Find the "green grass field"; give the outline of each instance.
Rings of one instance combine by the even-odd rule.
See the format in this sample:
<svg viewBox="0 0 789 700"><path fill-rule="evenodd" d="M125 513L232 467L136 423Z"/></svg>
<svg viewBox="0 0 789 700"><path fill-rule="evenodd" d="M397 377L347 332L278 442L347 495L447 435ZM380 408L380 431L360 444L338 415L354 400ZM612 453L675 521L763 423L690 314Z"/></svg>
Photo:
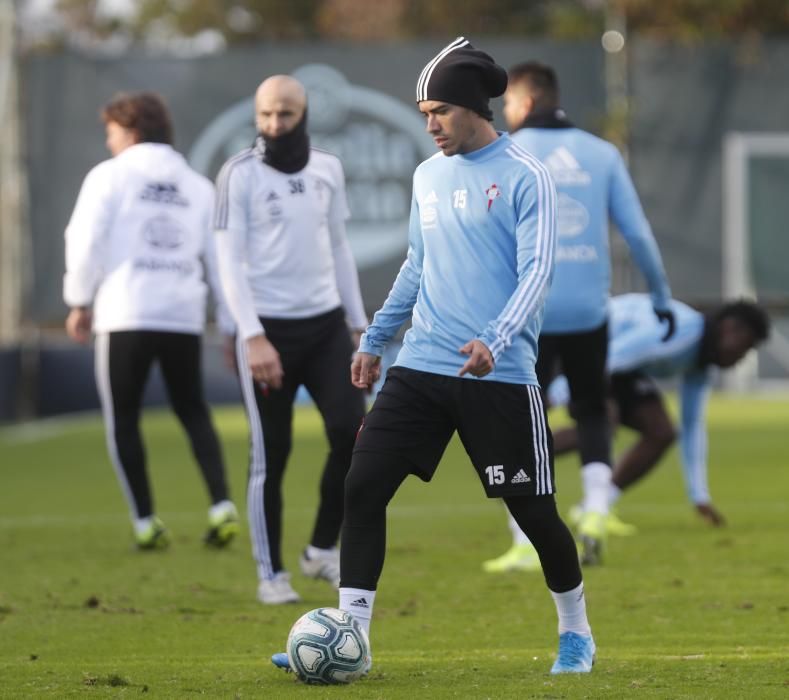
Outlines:
<svg viewBox="0 0 789 700"><path fill-rule="evenodd" d="M0 430L0 698L74 697L237 698L789 698L789 400L717 398L710 407L711 482L715 500L729 520L727 529L713 530L694 515L686 499L675 449L658 470L622 500L620 515L640 528L638 537L612 540L606 566L586 571L588 607L599 651L594 673L584 677L552 677L548 672L556 650L555 612L540 574L487 575L480 562L503 552L510 542L501 505L486 499L459 445L453 442L432 484L409 479L390 507L388 558L379 589L372 635L375 665L369 678L347 687L305 687L269 665L268 655L282 649L290 624L305 610L337 602L327 584L303 579L297 572L297 557L310 532L324 442L318 419L309 408L297 413L296 447L286 481L285 557L305 602L296 606L264 607L255 600L256 581L246 532L229 551L210 551L201 546L207 500L182 434L168 412L148 414L144 424L158 511L175 537L169 552L140 553L133 549L124 502L106 455L98 417ZM214 414L224 442L235 499L243 506L246 468L246 426L241 410L223 409ZM562 512L579 496L579 480L575 457L556 463Z"/></svg>

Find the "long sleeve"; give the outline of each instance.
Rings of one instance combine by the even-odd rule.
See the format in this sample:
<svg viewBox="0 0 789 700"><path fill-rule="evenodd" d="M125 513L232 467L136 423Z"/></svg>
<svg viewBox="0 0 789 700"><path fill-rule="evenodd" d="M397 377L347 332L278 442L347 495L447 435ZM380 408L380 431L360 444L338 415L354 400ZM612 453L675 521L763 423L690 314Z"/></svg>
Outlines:
<svg viewBox="0 0 789 700"><path fill-rule="evenodd" d="M694 504L710 503L707 469L707 446L706 409L709 391L709 379L706 371L686 375L683 379L680 391L681 409L681 433L680 438L682 462L688 495Z"/></svg>
<svg viewBox="0 0 789 700"><path fill-rule="evenodd" d="M65 256L66 268L63 284L63 295L65 303L70 307L89 306L106 271L105 266L106 238L112 222L114 209L113 202L112 182L104 162L91 170L84 180L73 212L65 233Z"/></svg>
<svg viewBox="0 0 789 700"><path fill-rule="evenodd" d="M214 223L216 250L220 280L225 299L235 322L238 334L244 340L264 332L256 311L252 293L248 282L245 268L246 254L246 239L248 227L245 186L245 182L231 160L224 166L217 179L217 193Z"/></svg>
<svg viewBox="0 0 789 700"><path fill-rule="evenodd" d="M346 196L344 175L338 161L339 173L336 187L332 194L332 199L329 217L329 229L337 286L349 325L355 330L362 330L366 327L368 322L361 293L357 268L350 247L346 233L346 221L349 215Z"/></svg>
<svg viewBox="0 0 789 700"><path fill-rule="evenodd" d="M410 318L419 291L424 252L418 205L416 198L412 197L409 227L409 244L406 259L402 265L388 296L380 310L376 312L372 322L361 339L359 351L377 355L381 355L386 344L395 334L404 322Z"/></svg>
<svg viewBox="0 0 789 700"><path fill-rule="evenodd" d="M651 295L654 308L663 310L668 308L671 293L660 252L630 176L622 159L617 153L611 181L609 209L613 220L626 242L637 265L645 276Z"/></svg>
<svg viewBox="0 0 789 700"><path fill-rule="evenodd" d="M521 192L516 211L517 219L516 226L518 286L497 318L490 322L479 338L489 349L496 362L532 317L541 310L549 288L553 271L556 242L556 204L557 196L554 184L546 169L524 151L525 155L519 158L531 169L535 176L533 183Z"/></svg>
<svg viewBox="0 0 789 700"><path fill-rule="evenodd" d="M216 243L213 231L213 206L209 211L204 230L203 260L206 276L215 304L216 323L221 333L225 335L233 335L235 328L235 324L227 304L221 282L216 252Z"/></svg>

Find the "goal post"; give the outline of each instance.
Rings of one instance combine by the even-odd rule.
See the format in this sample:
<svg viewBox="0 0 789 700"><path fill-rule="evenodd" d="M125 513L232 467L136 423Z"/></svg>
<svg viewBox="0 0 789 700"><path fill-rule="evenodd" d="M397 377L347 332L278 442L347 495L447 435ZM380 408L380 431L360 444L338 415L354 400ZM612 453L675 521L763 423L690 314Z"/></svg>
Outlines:
<svg viewBox="0 0 789 700"><path fill-rule="evenodd" d="M757 299L766 306L772 317L773 325L770 341L758 352L752 353L724 378L724 385L727 390L742 391L771 388L789 388L789 244L789 133L764 133L729 132L723 140L723 206L722 291L724 299L746 298Z"/></svg>

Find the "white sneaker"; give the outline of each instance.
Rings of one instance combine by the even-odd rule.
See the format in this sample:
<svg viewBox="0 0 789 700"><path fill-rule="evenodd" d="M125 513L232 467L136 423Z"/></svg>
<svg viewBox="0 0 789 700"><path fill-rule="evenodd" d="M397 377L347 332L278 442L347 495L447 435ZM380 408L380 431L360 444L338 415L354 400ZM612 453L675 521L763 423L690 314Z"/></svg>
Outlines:
<svg viewBox="0 0 789 700"><path fill-rule="evenodd" d="M306 548L300 558L300 567L303 574L308 577L316 579L323 579L331 583L335 589L339 589L340 579L340 568L339 551L335 548L328 550L317 550L313 546L311 555Z"/></svg>
<svg viewBox="0 0 789 700"><path fill-rule="evenodd" d="M300 595L290 586L290 574L284 571L280 571L274 575L272 579L260 580L257 593L258 600L263 603L273 605L297 602L301 600Z"/></svg>

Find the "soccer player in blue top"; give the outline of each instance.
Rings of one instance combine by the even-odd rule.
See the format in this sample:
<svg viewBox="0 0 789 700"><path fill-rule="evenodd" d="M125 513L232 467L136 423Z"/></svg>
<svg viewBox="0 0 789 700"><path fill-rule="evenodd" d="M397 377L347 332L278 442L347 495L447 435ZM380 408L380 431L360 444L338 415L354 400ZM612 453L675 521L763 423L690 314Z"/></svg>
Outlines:
<svg viewBox="0 0 789 700"><path fill-rule="evenodd" d="M726 303L706 316L675 299L670 302L676 321L676 332L668 342L660 342L664 331L652 310L650 298L642 293L616 296L610 301L608 367L610 374L610 396L615 423L624 425L638 432L638 439L616 461L608 498L609 506L613 506L624 491L646 475L655 465L675 440L676 431L666 410L655 379L678 379L681 416L680 438L682 463L688 495L699 515L716 527L725 523L712 501L707 476L707 441L705 411L710 386L720 368L731 368L768 337L770 322L764 310L755 303L744 301ZM535 570L536 554L514 521L510 520L515 549L521 552L521 557L513 557L508 570ZM577 448L577 429L570 427L554 432L555 454L564 454ZM566 404L566 382L559 376L548 389L551 405ZM617 521L616 529L611 528L611 534L633 534L634 528Z"/></svg>
<svg viewBox="0 0 789 700"><path fill-rule="evenodd" d="M616 460L608 504L613 505L622 493L650 471L676 439L676 431L666 411L655 379L678 378L681 420L679 433L681 457L688 496L700 516L715 526L724 524L724 518L713 505L707 478L706 404L710 386L719 368L730 368L745 357L750 350L765 341L769 334L770 322L764 310L755 303L741 300L727 303L706 316L678 301L672 299L671 306L676 318L676 333L670 341L661 344L659 326L650 312L650 300L643 294L629 294L613 298L611 302L611 333L608 362L616 423L632 428L639 434L638 440ZM576 440L575 430L568 428L557 433L557 453L573 450Z"/></svg>
<svg viewBox="0 0 789 700"><path fill-rule="evenodd" d="M667 323L664 336L668 339L673 331L670 291L658 248L620 153L612 144L573 126L560 108L558 80L552 68L535 62L512 67L504 100L504 115L515 142L539 158L552 174L558 190L556 272L546 303L536 370L540 386L546 387L560 370L567 376L578 431L584 495L584 514L579 526L583 564L599 564L605 533L608 488L611 477L611 438L605 403L606 387L607 304L610 286L609 220L613 220L629 247L632 255L647 281L655 314Z"/></svg>
<svg viewBox="0 0 789 700"><path fill-rule="evenodd" d="M501 498L536 547L559 617L559 653L551 672L590 672L596 650L585 611L582 576L572 535L556 511L551 438L534 369L545 298L552 274L555 243L555 188L544 165L492 126L489 99L504 93L507 72L461 36L442 50L424 67L417 84L417 102L439 151L415 170L407 256L386 301L363 336L350 370L354 386L368 387L379 378L383 349L406 320L412 320L399 355L360 430L347 479L340 554L341 568L339 608L352 613L368 632L379 578L385 561L386 507L408 474L429 482L451 437L457 431L488 496ZM287 668L287 655L275 654L272 662Z"/></svg>

